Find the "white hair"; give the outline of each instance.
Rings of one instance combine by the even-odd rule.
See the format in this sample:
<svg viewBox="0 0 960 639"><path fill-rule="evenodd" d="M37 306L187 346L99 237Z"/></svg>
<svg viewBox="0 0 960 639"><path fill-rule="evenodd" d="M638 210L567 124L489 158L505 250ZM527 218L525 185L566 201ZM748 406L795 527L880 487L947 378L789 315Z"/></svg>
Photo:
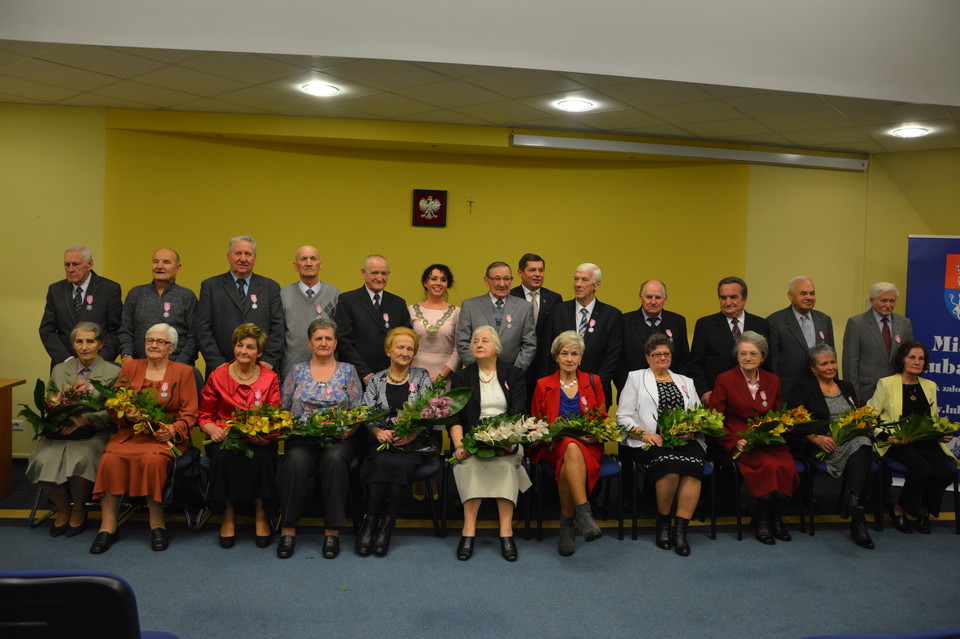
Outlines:
<svg viewBox="0 0 960 639"><path fill-rule="evenodd" d="M176 329L168 324L164 323L158 323L148 328L146 332L145 337L151 333L161 332L167 334L167 340L176 348L178 341L178 333Z"/></svg>
<svg viewBox="0 0 960 639"><path fill-rule="evenodd" d="M595 283L601 283L601 269L596 265L592 263L582 263L575 268L575 272L592 272L592 276Z"/></svg>
<svg viewBox="0 0 960 639"><path fill-rule="evenodd" d="M870 288L868 294L870 299L876 299L882 294L888 292L893 292L898 299L900 295L898 288L893 283L882 281L874 283Z"/></svg>

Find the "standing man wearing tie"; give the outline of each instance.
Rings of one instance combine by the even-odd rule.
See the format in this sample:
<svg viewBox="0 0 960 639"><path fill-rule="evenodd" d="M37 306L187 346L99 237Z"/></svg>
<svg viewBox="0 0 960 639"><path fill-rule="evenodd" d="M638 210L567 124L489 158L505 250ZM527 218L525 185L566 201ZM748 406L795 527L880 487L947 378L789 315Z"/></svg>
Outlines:
<svg viewBox="0 0 960 639"><path fill-rule="evenodd" d="M282 354L284 335L284 320L279 285L274 280L252 273L257 259L257 244L251 236L239 236L230 240L227 256L230 270L226 273L202 281L194 322L194 331L196 342L205 361L207 378L214 369L234 359L232 335L238 325L251 322L267 332L269 338L260 361L269 369L279 369Z"/></svg>
<svg viewBox="0 0 960 639"><path fill-rule="evenodd" d="M640 309L623 314L623 349L621 365L615 378L618 389L622 388L630 371L648 368L645 352L645 343L653 333L665 334L673 343L672 371L685 375L690 351L685 317L665 309L667 295L665 283L657 280L649 280L642 283L639 295L641 305Z"/></svg>
<svg viewBox="0 0 960 639"><path fill-rule="evenodd" d="M70 333L79 321L96 322L103 330L103 345L99 354L105 361L113 361L119 353L119 331L122 319L121 287L116 282L99 276L92 270L94 263L91 251L83 246L75 246L67 249L64 254L65 279L51 284L48 289L45 306L39 327L39 333L44 346L51 359L51 367L75 357L73 347L70 341Z"/></svg>
<svg viewBox="0 0 960 639"><path fill-rule="evenodd" d="M612 404L612 380L621 364L621 356L623 345L623 324L621 311L598 300L596 294L601 284L601 270L596 264L584 263L576 268L574 278L574 299L561 304L551 313L551 328L547 342L542 350L547 372L551 373L557 369L557 363L550 358L550 346L557 335L567 330L576 330L584 339L584 349L580 366L580 371L597 375L600 379L604 392L607 408Z"/></svg>
<svg viewBox="0 0 960 639"><path fill-rule="evenodd" d="M894 373L894 357L900 342L913 340L912 323L908 318L893 312L899 295L898 287L888 282L877 282L869 289L869 302L872 308L862 314L849 318L844 334L842 360L843 379L855 386L860 401L867 401L872 397L879 379Z"/></svg>
<svg viewBox="0 0 960 639"><path fill-rule="evenodd" d="M545 271L545 262L542 257L536 254L527 253L520 258L517 272L522 284L512 289L510 294L530 302L533 308L533 312L538 352L542 349L549 350L548 334L550 327L550 311L563 302L561 295L543 287ZM534 363L527 369L527 383L528 397L532 397L532 393L538 379L547 373L537 364L542 359L535 354Z"/></svg>
<svg viewBox="0 0 960 639"><path fill-rule="evenodd" d="M463 365L468 366L475 361L470 348L474 329L485 325L495 327L502 344L498 359L513 365L526 372L533 363L537 348L537 341L533 316L533 306L528 302L509 293L513 278L510 265L498 260L487 267L484 282L490 290L487 294L465 300L462 304L457 330L457 350Z"/></svg>
<svg viewBox="0 0 960 639"><path fill-rule="evenodd" d="M290 369L297 363L308 361L312 355L307 333L310 323L317 319L333 319L341 289L318 280L323 264L314 246L302 246L296 252L293 265L299 276L299 280L283 288L280 293L285 321L285 337L281 377L285 378Z"/></svg>
<svg viewBox="0 0 960 639"><path fill-rule="evenodd" d="M791 304L787 308L773 313L766 318L770 328L769 345L771 370L780 377L781 387L781 396L786 399L797 382L811 375L808 360L808 349L821 342L835 347L832 320L828 315L814 309L816 302L816 293L814 284L810 278L805 276L797 276L790 281L787 294Z"/></svg>
<svg viewBox="0 0 960 639"><path fill-rule="evenodd" d="M367 257L360 271L365 283L363 287L340 294L334 318L337 324L337 360L353 364L365 386L373 374L388 368L390 361L384 350L384 341L389 330L399 326L411 328L411 321L405 300L384 290L390 273L388 261L383 256L374 254Z"/></svg>
<svg viewBox="0 0 960 639"><path fill-rule="evenodd" d="M688 370L701 397L702 404L706 405L713 388L716 376L738 365L737 361L733 354L734 345L744 331L754 331L769 339L770 333L768 322L764 318L745 312L748 291L746 283L739 277L725 277L718 284L718 296L720 304L720 312L698 319L695 325Z"/></svg>

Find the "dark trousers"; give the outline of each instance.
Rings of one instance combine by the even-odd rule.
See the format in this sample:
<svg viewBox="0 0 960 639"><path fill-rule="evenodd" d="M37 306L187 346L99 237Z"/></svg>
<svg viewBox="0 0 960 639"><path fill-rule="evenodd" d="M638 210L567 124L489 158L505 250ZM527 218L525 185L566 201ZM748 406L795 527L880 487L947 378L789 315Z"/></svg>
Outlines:
<svg viewBox="0 0 960 639"><path fill-rule="evenodd" d="M933 516L939 515L943 492L953 480L957 471L957 467L953 457L946 454L936 441L919 441L906 444L891 446L886 454L902 464L908 469L898 503L908 515L916 516L921 505Z"/></svg>
<svg viewBox="0 0 960 639"><path fill-rule="evenodd" d="M307 494L308 481L311 476L317 479L317 490L322 498L325 527L334 528L345 525L346 519L344 504L349 497L349 473L351 464L357 454L351 441L339 441L326 448L321 448L306 440L291 438L285 444L285 453L281 462L277 477L284 527L296 527L302 515Z"/></svg>

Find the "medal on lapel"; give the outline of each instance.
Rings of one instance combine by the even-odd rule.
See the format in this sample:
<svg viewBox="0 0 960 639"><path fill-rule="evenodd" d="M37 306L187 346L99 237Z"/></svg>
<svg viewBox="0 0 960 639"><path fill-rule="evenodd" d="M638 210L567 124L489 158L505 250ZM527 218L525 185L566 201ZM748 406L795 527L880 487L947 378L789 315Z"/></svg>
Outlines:
<svg viewBox="0 0 960 639"><path fill-rule="evenodd" d="M169 384L166 382L162 382L160 390L161 390L160 395L161 398L166 398L168 395Z"/></svg>
<svg viewBox="0 0 960 639"><path fill-rule="evenodd" d="M382 317L384 321L385 325L385 328L389 329L390 328L389 315L388 313L383 313Z"/></svg>
<svg viewBox="0 0 960 639"><path fill-rule="evenodd" d="M763 407L767 407L768 405L766 392L762 390L760 390L760 396L762 401L762 405Z"/></svg>
<svg viewBox="0 0 960 639"><path fill-rule="evenodd" d="M87 295L86 300L87 304L86 309L87 311L91 311L93 308L93 303L94 299L93 295ZM898 337L898 343L899 341L899 335Z"/></svg>
<svg viewBox="0 0 960 639"><path fill-rule="evenodd" d="M163 305L164 312L162 316L166 318L169 317L169 313L171 306L170 302L165 302Z"/></svg>
<svg viewBox="0 0 960 639"><path fill-rule="evenodd" d="M252 303L251 308L253 309L257 309L258 307L257 301L258 301L257 295L253 294L250 294L250 299Z"/></svg>
<svg viewBox="0 0 960 639"><path fill-rule="evenodd" d="M258 389L254 391L255 398L254 405L256 406L260 406L261 404L261 400L262 390Z"/></svg>

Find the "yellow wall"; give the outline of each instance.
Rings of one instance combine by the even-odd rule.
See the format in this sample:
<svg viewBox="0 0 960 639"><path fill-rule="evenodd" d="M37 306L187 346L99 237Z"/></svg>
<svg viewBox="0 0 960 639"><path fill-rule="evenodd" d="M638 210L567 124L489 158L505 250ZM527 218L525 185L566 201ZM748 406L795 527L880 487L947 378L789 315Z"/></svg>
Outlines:
<svg viewBox="0 0 960 639"><path fill-rule="evenodd" d="M875 159L869 174L737 165L539 158L507 149L509 130L333 120L0 106L3 208L16 238L13 263L23 268L16 278L4 279L3 301L14 311L1 318L7 353L0 376L34 379L47 373L47 360L36 332L47 284L62 277L60 254L66 245L84 242L94 250L98 271L120 282L124 290L148 280L150 254L164 244L180 250L185 266L179 282L196 290L203 278L226 271L226 242L232 235L251 234L259 240L258 272L286 284L293 281L292 256L296 247L307 242L319 246L325 263L323 279L348 290L360 285L358 269L364 255L378 251L391 258L391 290L411 300L419 296L419 272L432 260L449 263L458 280L453 302L481 293L483 267L495 258L513 262L525 251L540 252L548 261L547 286L570 297L572 270L581 261L594 261L605 270L600 298L626 311L635 309L637 288L643 279L662 278L669 283L669 306L691 319L716 311L715 282L724 275L744 275L751 287L749 310L764 315L785 306L785 281L802 271L817 280L821 308L834 316L838 331L861 306L866 284L883 277L904 285L906 233L948 232L949 216L919 228L917 210L925 208L922 192L908 192L918 178L910 168L929 164L928 153L885 165ZM450 221L445 229L415 228L409 224L413 188L447 189ZM25 456L32 448L29 433L15 438L14 453ZM26 401L27 391L21 387L14 401Z"/></svg>

